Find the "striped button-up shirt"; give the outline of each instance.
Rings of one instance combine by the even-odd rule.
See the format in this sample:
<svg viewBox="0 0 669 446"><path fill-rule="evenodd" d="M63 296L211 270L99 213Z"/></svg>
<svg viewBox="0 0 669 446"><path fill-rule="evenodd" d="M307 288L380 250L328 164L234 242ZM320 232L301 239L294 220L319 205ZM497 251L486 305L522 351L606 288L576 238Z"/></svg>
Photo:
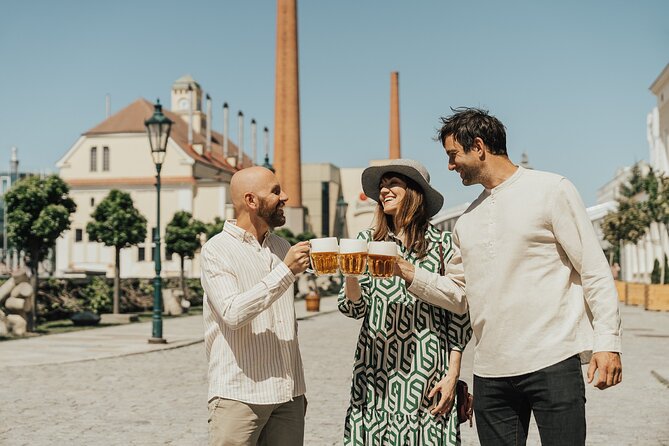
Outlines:
<svg viewBox="0 0 669 446"><path fill-rule="evenodd" d="M208 375L209 380L208 401L218 397L254 404L279 404L305 393L305 383L297 336L293 285L295 277L283 260L291 245L285 240L268 232L261 245L253 235L236 226L234 220L227 220L222 232L210 239L202 248L201 261L201 280L204 291L204 308L205 348L209 364Z"/></svg>

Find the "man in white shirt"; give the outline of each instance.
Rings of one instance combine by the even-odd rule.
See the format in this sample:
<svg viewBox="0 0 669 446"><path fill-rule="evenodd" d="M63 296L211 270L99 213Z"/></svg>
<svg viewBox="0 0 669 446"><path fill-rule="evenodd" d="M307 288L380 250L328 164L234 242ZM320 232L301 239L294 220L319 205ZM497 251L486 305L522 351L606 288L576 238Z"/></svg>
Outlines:
<svg viewBox="0 0 669 446"><path fill-rule="evenodd" d="M483 110L464 108L443 120L437 136L449 158L448 169L458 173L464 185L482 184L485 189L458 220L453 232L455 253L445 276L438 276L399 260L395 273L409 284L409 291L420 298L458 313L469 310L476 341L474 361L474 406L479 440L483 446L520 445L526 442L530 413L534 414L543 445L585 445L585 393L580 360L591 356L587 379L600 389L616 385L622 380L621 349L621 325L614 282L606 260L577 190L566 178L554 174L525 169L512 163L507 156L505 128L500 121Z"/></svg>
<svg viewBox="0 0 669 446"><path fill-rule="evenodd" d="M271 171L262 167L251 167L236 172L231 179L230 192L238 220L227 220L222 231L204 244L201 256L201 281L205 292L204 303L205 347L209 363L208 418L210 444L219 446L269 444L291 446L302 444L304 435L305 383L297 336L293 288L296 275L304 271L309 265L309 249L307 241L291 247L287 241L271 233L271 229L286 223L283 208L288 197Z"/></svg>

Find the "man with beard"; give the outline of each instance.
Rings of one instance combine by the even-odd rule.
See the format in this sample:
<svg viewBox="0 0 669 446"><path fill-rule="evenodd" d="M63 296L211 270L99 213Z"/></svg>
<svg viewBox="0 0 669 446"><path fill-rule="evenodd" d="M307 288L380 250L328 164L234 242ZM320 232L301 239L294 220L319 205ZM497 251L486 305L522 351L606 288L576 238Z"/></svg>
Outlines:
<svg viewBox="0 0 669 446"><path fill-rule="evenodd" d="M283 209L288 197L271 171L262 167L251 167L239 171L232 176L230 191L237 219L226 221L223 230L204 244L201 256L201 281L205 293L203 305L206 353L209 362L208 419L210 445L262 445L271 440L272 445L297 445L303 443L306 402L304 377L297 337L293 286L296 276L309 266L309 242L303 242L291 247L287 241L273 234L269 230L286 223Z"/></svg>
<svg viewBox="0 0 669 446"><path fill-rule="evenodd" d="M464 108L443 119L437 137L449 158L448 169L459 174L464 185L482 184L485 189L458 220L453 231L454 253L445 277L430 273L400 259L395 273L407 282L409 291L419 298L457 313L469 311L476 340L474 360L474 406L479 442L484 445L525 445L530 417L533 412L543 445L584 445L586 436L585 397L581 360L589 363L587 379L600 389L605 389L621 382L621 325L614 282L605 257L579 194L573 184L560 175L526 169L515 165L507 158L505 125L484 110Z"/></svg>

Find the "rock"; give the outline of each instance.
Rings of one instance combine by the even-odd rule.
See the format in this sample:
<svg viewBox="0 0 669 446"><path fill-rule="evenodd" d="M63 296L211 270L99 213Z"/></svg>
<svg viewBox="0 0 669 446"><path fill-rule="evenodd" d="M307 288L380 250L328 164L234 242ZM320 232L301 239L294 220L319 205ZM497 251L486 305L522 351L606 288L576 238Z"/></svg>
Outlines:
<svg viewBox="0 0 669 446"><path fill-rule="evenodd" d="M8 314L7 317L7 327L9 332L17 336L21 336L25 335L27 326L27 322L25 318L20 315L16 314Z"/></svg>
<svg viewBox="0 0 669 446"><path fill-rule="evenodd" d="M0 311L0 336L7 336L8 334L8 330L6 316L4 312Z"/></svg>
<svg viewBox="0 0 669 446"><path fill-rule="evenodd" d="M70 319L74 325L79 326L89 326L96 325L100 322L101 318L100 316L90 311L85 311L74 314Z"/></svg>
<svg viewBox="0 0 669 446"><path fill-rule="evenodd" d="M0 305L2 305L4 301L7 297L9 297L11 291L14 287L16 283L13 277L10 277L8 280L3 283L0 287Z"/></svg>
<svg viewBox="0 0 669 446"><path fill-rule="evenodd" d="M12 273L12 278L14 279L14 283L17 284L23 283L25 282L29 282L29 277L25 268L19 268Z"/></svg>
<svg viewBox="0 0 669 446"><path fill-rule="evenodd" d="M167 289L163 289L163 303L164 313L168 315L180 315L183 313L183 309L181 305L180 299L177 298L177 296L182 294L180 290L169 288L165 288ZM176 290L179 293L175 293Z"/></svg>
<svg viewBox="0 0 669 446"><path fill-rule="evenodd" d="M9 297L5 302L5 308L8 313L25 315L24 314L29 312L31 308L31 303L29 299L25 299L20 297Z"/></svg>
<svg viewBox="0 0 669 446"><path fill-rule="evenodd" d="M23 282L16 285L11 291L10 296L13 297L18 297L27 299L31 297L33 293L33 288L31 284L27 282Z"/></svg>

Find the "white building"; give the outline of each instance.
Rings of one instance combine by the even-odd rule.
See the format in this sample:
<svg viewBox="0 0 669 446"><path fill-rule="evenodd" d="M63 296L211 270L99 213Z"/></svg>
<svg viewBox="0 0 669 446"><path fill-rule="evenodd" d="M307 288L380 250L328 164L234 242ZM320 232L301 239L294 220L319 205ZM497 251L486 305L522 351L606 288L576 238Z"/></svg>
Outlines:
<svg viewBox="0 0 669 446"><path fill-rule="evenodd" d="M110 189L119 189L130 193L135 205L148 221L146 243L121 250L121 277L153 277L154 271L152 240L152 230L156 225L156 207L155 168L144 123L154 112L154 104L140 98L94 127L84 132L57 164L61 176L71 188L70 194L78 206L72 217L71 229L63 234L56 244L56 276L79 274L87 271L106 272L109 276L113 275L114 261L114 249L88 240L86 226L94 209L106 196ZM167 147L167 152L161 173L161 239L164 240L165 227L176 211L185 210L203 222L211 222L216 217L227 218L234 217L228 192L230 179L237 168L251 165L251 159L243 154L240 166L237 146L230 141L224 149L225 136L211 129L211 111L204 113L202 105L202 88L189 76L185 76L173 83L171 95L171 111L164 110L165 115L174 121ZM165 276L177 276L179 269L178 256L166 259L164 242L162 248L163 270ZM191 277L200 275L197 259L186 262L186 274Z"/></svg>

